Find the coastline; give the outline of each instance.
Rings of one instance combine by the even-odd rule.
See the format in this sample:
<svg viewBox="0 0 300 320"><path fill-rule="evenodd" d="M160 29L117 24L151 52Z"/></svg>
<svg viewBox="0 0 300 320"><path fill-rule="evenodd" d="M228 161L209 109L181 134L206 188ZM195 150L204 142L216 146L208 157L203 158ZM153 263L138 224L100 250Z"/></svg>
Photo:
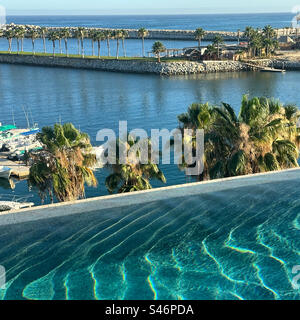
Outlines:
<svg viewBox="0 0 300 320"><path fill-rule="evenodd" d="M27 54L19 54L0 53L0 63L9 64L15 64L36 66L49 67L56 67L82 69L104 71L115 72L132 73L153 74L165 76L180 75L226 72L231 72L252 71L251 67L239 61L204 61L200 62L188 61L169 61L160 63L156 61L136 59L98 59L90 57L83 58L75 57L55 56L57 57L50 56ZM251 63L266 67L274 67L279 69L283 69L291 71L300 71L300 61L294 61L282 59L262 59L250 61Z"/></svg>

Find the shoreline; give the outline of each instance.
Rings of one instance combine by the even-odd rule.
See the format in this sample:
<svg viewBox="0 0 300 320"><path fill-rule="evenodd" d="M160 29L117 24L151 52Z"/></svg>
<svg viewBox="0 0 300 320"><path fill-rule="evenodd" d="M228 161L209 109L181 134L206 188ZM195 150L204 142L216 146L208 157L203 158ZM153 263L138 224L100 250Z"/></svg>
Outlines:
<svg viewBox="0 0 300 320"><path fill-rule="evenodd" d="M229 72L251 71L253 69L248 65L239 61L201 61L201 62L182 60L168 60L160 63L152 59L147 59L143 60L138 58L121 59L88 57L84 58L78 57L54 56L39 54L34 55L29 53L24 54L8 53L0 53L0 64L26 65L30 66L53 67L80 69L114 72L148 74L154 74L162 76L184 75ZM274 68L283 69L290 71L300 71L300 61L294 61L286 59L261 59L259 60L250 60L251 63L265 67L269 67L273 66Z"/></svg>

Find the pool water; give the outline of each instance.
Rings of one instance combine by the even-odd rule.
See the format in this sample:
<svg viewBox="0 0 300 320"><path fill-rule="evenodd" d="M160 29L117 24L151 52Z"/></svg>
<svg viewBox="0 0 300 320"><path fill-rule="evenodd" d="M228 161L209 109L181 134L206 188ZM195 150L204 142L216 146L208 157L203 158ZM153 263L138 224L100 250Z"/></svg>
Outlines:
<svg viewBox="0 0 300 320"><path fill-rule="evenodd" d="M293 277L292 270L295 265L300 265L300 201L299 172L289 179L279 179L271 183L253 184L254 178L244 178L252 181L251 185L204 192L186 197L169 198L162 201L139 204L105 210L0 227L0 264L6 268L8 280L6 290L0 290L0 299L195 299L300 299L300 291L293 288L292 283ZM217 182L215 187L228 182Z"/></svg>

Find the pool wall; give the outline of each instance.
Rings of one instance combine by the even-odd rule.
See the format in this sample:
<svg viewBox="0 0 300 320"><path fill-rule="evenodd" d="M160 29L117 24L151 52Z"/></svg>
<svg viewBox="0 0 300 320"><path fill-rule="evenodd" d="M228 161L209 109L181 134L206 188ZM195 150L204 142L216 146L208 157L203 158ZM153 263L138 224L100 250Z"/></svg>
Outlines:
<svg viewBox="0 0 300 320"><path fill-rule="evenodd" d="M0 226L7 225L52 218L69 215L83 213L133 205L141 204L173 198L175 199L193 195L215 192L248 186L252 186L279 181L288 181L293 179L300 178L300 168L292 169L280 171L236 177L196 183L192 183L138 192L99 197L71 202L48 205L15 211L0 213Z"/></svg>

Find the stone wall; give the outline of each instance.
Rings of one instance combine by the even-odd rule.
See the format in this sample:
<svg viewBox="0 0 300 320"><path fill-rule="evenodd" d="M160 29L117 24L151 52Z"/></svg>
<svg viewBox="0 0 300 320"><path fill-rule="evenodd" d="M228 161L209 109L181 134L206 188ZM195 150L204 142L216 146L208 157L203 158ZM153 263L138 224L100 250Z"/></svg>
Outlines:
<svg viewBox="0 0 300 320"><path fill-rule="evenodd" d="M148 73L171 76L172 75L180 75L204 73L243 71L249 70L246 66L239 62L231 61L209 61L201 62L181 61L161 63L153 61L144 61L131 59L129 60L104 59L78 58L73 58L59 57L26 55L8 54L0 54L0 63L17 64L41 66L54 67L60 67L84 69L118 72L141 73Z"/></svg>
<svg viewBox="0 0 300 320"><path fill-rule="evenodd" d="M201 62L183 61L165 62L159 63L155 61L143 61L136 59L121 60L111 59L74 58L43 56L8 54L0 54L0 63L17 64L53 67L58 67L84 69L115 72L138 73L145 73L169 76L176 75L182 75L206 73L231 72L249 71L252 68L238 61L205 61ZM289 70L300 70L300 62L279 60L261 59L263 60L255 60L251 61L251 64L257 64L261 66L272 67Z"/></svg>

